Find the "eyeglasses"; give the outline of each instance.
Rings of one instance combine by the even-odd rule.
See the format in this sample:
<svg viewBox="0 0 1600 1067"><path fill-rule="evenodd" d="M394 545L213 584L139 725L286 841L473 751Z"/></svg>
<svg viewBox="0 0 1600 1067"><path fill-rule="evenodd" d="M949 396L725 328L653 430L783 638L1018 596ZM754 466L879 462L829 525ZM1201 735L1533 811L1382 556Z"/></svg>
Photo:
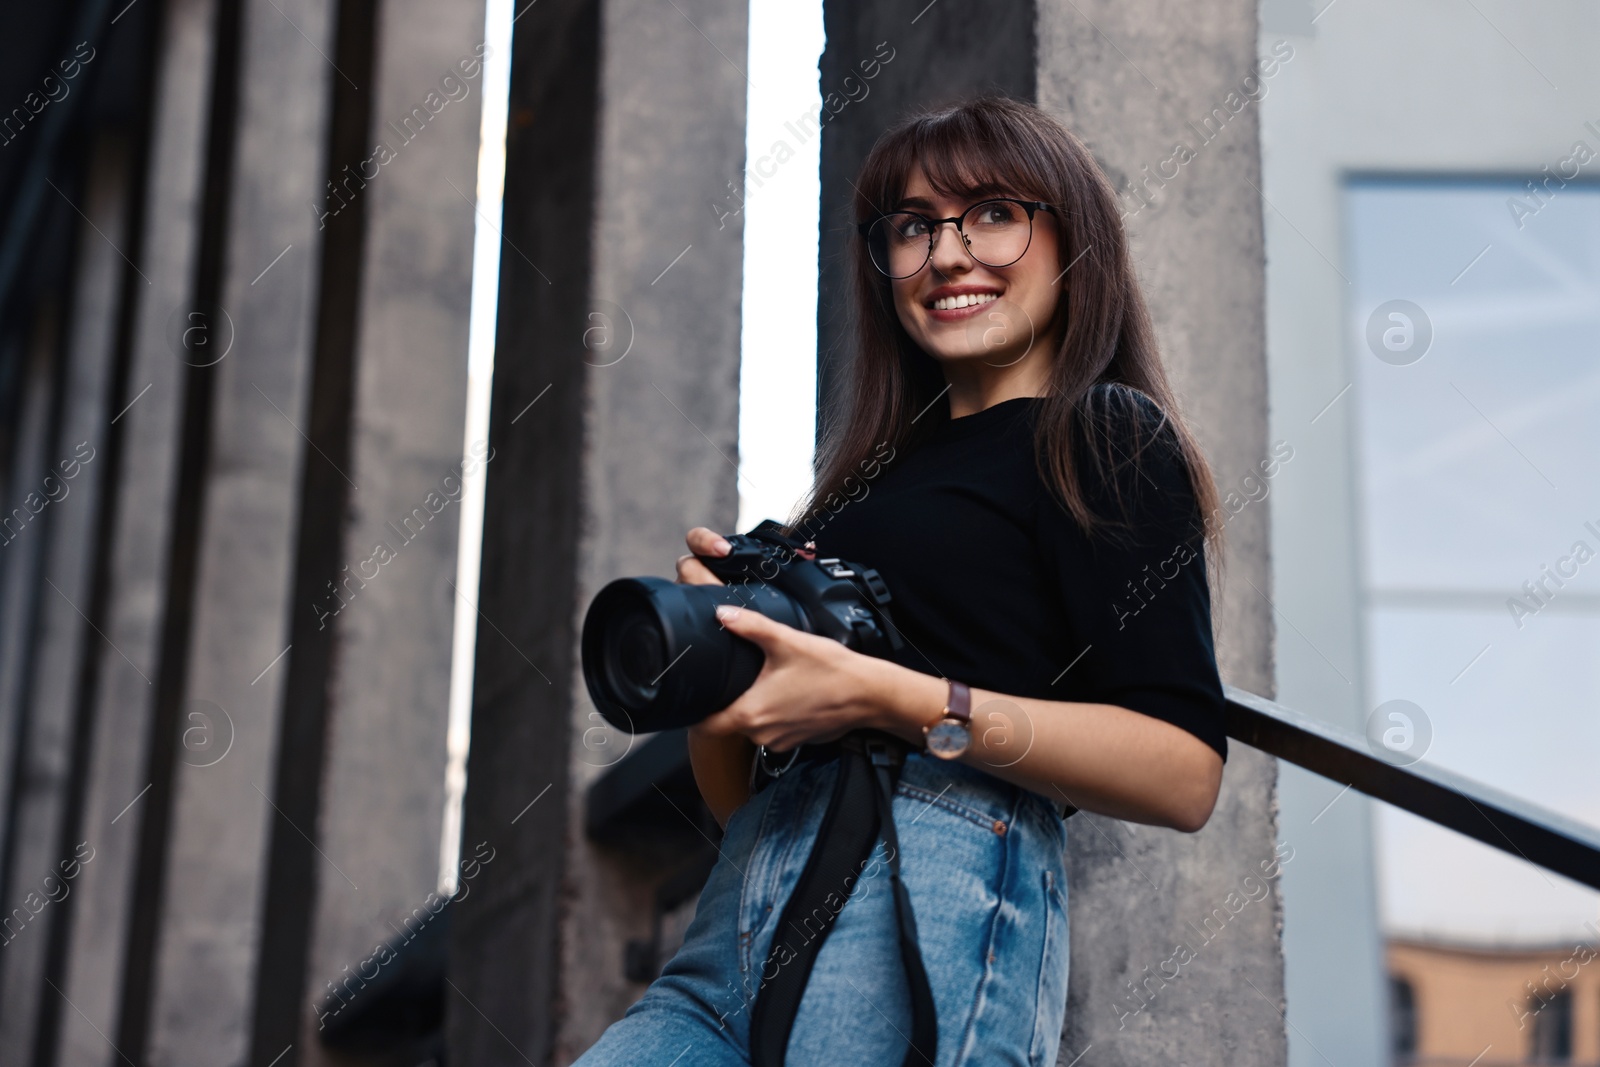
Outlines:
<svg viewBox="0 0 1600 1067"><path fill-rule="evenodd" d="M940 226L954 223L970 256L981 265L998 268L1011 265L1023 257L1031 243L1033 216L1041 210L1053 213L1055 209L1045 202L996 197L970 206L960 216L934 220L914 212L891 212L858 225L858 230L866 240L874 267L891 279L904 279L917 273L929 261Z"/></svg>

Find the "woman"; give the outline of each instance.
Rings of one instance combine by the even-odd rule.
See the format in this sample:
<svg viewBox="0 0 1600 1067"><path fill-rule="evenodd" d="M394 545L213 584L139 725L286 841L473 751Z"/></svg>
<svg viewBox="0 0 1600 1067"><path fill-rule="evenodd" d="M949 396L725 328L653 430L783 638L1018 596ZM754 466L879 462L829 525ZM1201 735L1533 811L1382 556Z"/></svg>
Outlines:
<svg viewBox="0 0 1600 1067"><path fill-rule="evenodd" d="M821 940L786 1047L789 1066L923 1063L911 1045L912 995L897 936L891 861L898 859L937 1016L936 1064L1055 1064L1064 1017L1068 963L1064 814L1076 808L1193 833L1213 811L1226 753L1205 560L1220 558L1215 487L1205 461L1179 418L1129 256L1114 192L1083 144L1039 109L1006 98L987 98L909 119L882 135L856 181L855 360L850 405L823 442L816 486L787 529L817 552L877 569L894 597L888 609L906 641L894 659L874 658L746 611L718 610L725 626L764 649L766 664L751 689L689 732L694 776L725 837L683 945L660 977L579 1064L748 1064L753 1015L786 901L810 853L840 762L823 743L862 729L897 736L910 749L893 796L893 826ZM717 582L699 558L728 550L718 533L696 527L677 566L680 582ZM923 747L936 724L944 759ZM970 729L950 708L970 698Z"/></svg>

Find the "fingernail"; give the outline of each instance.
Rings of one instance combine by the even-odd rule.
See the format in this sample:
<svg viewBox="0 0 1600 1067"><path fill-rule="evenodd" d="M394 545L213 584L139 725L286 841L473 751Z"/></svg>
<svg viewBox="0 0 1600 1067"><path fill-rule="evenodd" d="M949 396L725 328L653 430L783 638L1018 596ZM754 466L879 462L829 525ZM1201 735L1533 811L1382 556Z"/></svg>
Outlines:
<svg viewBox="0 0 1600 1067"><path fill-rule="evenodd" d="M714 542L713 547L720 553L726 553L731 551L731 543L723 538L719 538Z"/></svg>
<svg viewBox="0 0 1600 1067"><path fill-rule="evenodd" d="M734 606L726 604L719 604L714 611L719 620L729 621L737 617L739 613L740 609Z"/></svg>

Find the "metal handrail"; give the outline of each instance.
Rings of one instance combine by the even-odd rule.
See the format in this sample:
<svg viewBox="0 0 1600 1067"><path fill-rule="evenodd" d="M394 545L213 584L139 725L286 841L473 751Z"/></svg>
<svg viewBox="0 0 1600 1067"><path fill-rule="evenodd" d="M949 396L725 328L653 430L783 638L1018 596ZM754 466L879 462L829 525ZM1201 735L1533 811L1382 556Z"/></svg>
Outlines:
<svg viewBox="0 0 1600 1067"><path fill-rule="evenodd" d="M1235 740L1590 887L1600 890L1600 830L1440 767L1421 762L1404 766L1388 761L1368 746L1366 738L1233 686L1225 685L1227 735ZM697 826L685 814L701 812L681 730L651 736L592 785L587 796L587 828L592 840L605 841L642 831L669 853L695 848L716 833L708 819Z"/></svg>
<svg viewBox="0 0 1600 1067"><path fill-rule="evenodd" d="M1600 830L1440 767L1422 763L1401 766L1379 757L1362 737L1236 687L1225 685L1229 737L1522 859L1596 889L1600 889Z"/></svg>

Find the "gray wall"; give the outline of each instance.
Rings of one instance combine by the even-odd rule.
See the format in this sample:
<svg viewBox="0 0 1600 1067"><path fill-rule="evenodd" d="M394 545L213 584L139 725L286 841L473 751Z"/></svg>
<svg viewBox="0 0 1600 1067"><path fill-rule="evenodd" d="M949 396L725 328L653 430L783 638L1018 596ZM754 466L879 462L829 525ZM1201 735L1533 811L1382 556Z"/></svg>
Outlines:
<svg viewBox="0 0 1600 1067"><path fill-rule="evenodd" d="M540 4L516 25L498 338L489 438L496 452L487 483L480 626L463 843L467 850L484 840L498 851L460 910L452 964L451 1053L473 1063L571 1062L643 991L622 976L624 943L647 933L655 872L590 843L582 833L583 791L628 745L614 734L602 742L578 673L577 634L588 601L603 583L623 574L671 574L690 526L731 527L735 518L741 225L706 210L744 170L745 5L728 0L676 3ZM527 951L501 953L510 936Z"/></svg>
<svg viewBox="0 0 1600 1067"><path fill-rule="evenodd" d="M1089 1L1040 5L1039 100L1085 139L1119 190L1155 171L1180 139L1196 154L1156 196L1161 206L1137 211L1138 201L1125 196L1135 258L1181 404L1227 495L1269 455L1263 313L1264 269L1258 116L1244 108L1206 145L1190 129L1257 70L1255 5L1237 0L1200 6ZM1190 837L1089 816L1072 820L1073 959L1095 962L1074 974L1064 1049L1094 1048L1083 1063L1140 1064L1162 1061L1281 1064L1286 1058L1279 897L1248 903L1207 944L1197 930L1220 907L1231 913L1246 876L1261 884L1261 865L1279 855L1292 867L1293 840L1276 853L1276 761L1234 742L1216 812L1203 831ZM1273 643L1267 507L1248 506L1228 521L1225 579L1213 592L1218 659L1224 681L1271 696ZM1143 985L1181 941L1198 955L1175 982L1149 985L1148 1005L1126 1020L1130 982Z"/></svg>
<svg viewBox="0 0 1600 1067"><path fill-rule="evenodd" d="M1204 115L1255 69L1256 25L1254 5L1234 1L1175 11L1167 4L1057 3L979 6L950 1L893 12L879 5L830 2L822 88L883 39L898 50L865 102L849 105L829 127L823 141L820 324L823 400L838 384L838 345L845 334L841 249L849 233L849 180L881 128L907 110L994 88L1039 102L1084 138L1119 190L1172 153L1174 138L1193 138L1184 121ZM1083 1064L1142 1064L1159 1061L1278 1064L1286 1058L1278 897L1247 905L1211 940L1195 931L1253 875L1276 857L1275 761L1235 743L1216 812L1203 832L1189 836L1084 814L1070 820L1073 960L1061 1063L1084 1054ZM1184 409L1226 493L1268 456L1263 310L1263 249L1257 116L1245 111L1159 195L1171 206L1130 214L1126 220L1165 358ZM1273 632L1266 507L1254 504L1229 521L1225 582L1213 592L1219 663L1225 682L1270 695ZM1181 941L1197 954L1175 982L1153 978ZM988 32L974 40L969 27L980 16Z"/></svg>
<svg viewBox="0 0 1600 1067"><path fill-rule="evenodd" d="M5 255L21 250L31 267L0 298L0 402L24 417L2 423L9 506L84 441L95 451L0 561L0 816L4 899L27 915L0 962L0 1029L8 1060L41 1064L347 1062L319 1047L316 1003L438 887L459 507L467 340L484 12L481 0L426 6L399 0L171 0L163 5L72 4L92 35L96 57L10 150L20 172L45 190L36 226L24 196L6 200ZM421 527L344 610L325 594L409 517ZM41 34L25 52L56 64L55 28L22 19L15 32ZM382 140L396 146L378 169L344 183ZM388 128L412 115L409 137Z"/></svg>
<svg viewBox="0 0 1600 1067"><path fill-rule="evenodd" d="M0 1029L44 1063L358 1063L320 1048L314 1005L336 980L355 1005L371 990L344 980L436 888L452 617L465 610L480 620L463 853L492 854L452 912L446 1009L451 1058L470 1063L570 1062L643 991L622 976L623 945L648 932L651 895L664 873L583 836L583 792L628 746L596 725L578 676L577 631L590 596L617 574L670 574L689 526L731 527L736 515L741 223L708 210L744 172L745 5L737 0L547 0L519 8L513 63L500 299L481 586L455 591L457 502L434 507L461 457L479 74L331 211L326 196L481 41L481 0L172 0L102 15L106 93L131 106L85 108L76 144L113 125L129 138L124 158L38 151L110 243L91 241L70 204L51 209L82 250L75 265L49 261L70 301L38 284L6 293L0 345L21 417L5 426L8 494L28 483L67 428L102 435L106 465L65 503L87 505L0 560L0 772L9 906L34 863L81 839L97 849L25 947L4 959ZM993 87L1042 101L1086 135L1116 179L1133 173L1186 117L1240 77L1253 57L1254 16L1233 2L1176 18L1164 8L945 1L932 5L828 4L824 92L884 43L896 51L866 98L831 119L823 140L821 390L834 395L847 181L875 134L905 106ZM1193 838L1081 815L1072 824L1074 970L1063 1062L1140 1064L1163 1058L1254 1064L1284 1058L1275 903L1253 904L1142 1010L1129 1012L1127 993L1273 853L1271 764L1236 747L1213 824ZM1186 408L1226 485L1266 452L1255 118L1240 117L1224 144L1185 171L1189 207L1134 220L1145 278ZM1269 692L1270 616L1262 507L1232 522L1231 582L1217 598L1224 676ZM43 557L58 575L98 591L33 634ZM112 45L133 25L160 31L113 65ZM392 563L344 585L391 535ZM183 340L191 312L200 312L206 348ZM427 511L416 537L394 529ZM336 581L348 606L321 598Z"/></svg>

